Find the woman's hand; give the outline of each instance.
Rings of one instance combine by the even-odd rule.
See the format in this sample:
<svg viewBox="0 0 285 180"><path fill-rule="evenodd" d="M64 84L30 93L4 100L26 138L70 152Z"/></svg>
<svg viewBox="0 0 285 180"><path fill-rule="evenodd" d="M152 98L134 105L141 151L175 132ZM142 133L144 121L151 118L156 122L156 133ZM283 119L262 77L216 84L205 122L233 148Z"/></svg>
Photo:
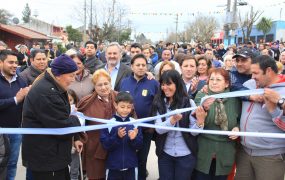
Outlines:
<svg viewBox="0 0 285 180"><path fill-rule="evenodd" d="M234 135L230 135L229 138L232 140L236 140L239 136ZM239 128L238 127L234 127L232 130L232 132L239 132Z"/></svg>
<svg viewBox="0 0 285 180"><path fill-rule="evenodd" d="M198 106L196 110L195 109L196 119L197 120L196 123L199 127L204 125L205 119L207 115L207 114L203 108L204 107Z"/></svg>
<svg viewBox="0 0 285 180"><path fill-rule="evenodd" d="M208 98L203 102L202 106L206 112L207 111L209 110L211 105L214 103L215 99L216 98L210 97L212 98Z"/></svg>
<svg viewBox="0 0 285 180"><path fill-rule="evenodd" d="M172 125L177 124L175 123L182 119L182 114L176 114L170 117L170 122Z"/></svg>
<svg viewBox="0 0 285 180"><path fill-rule="evenodd" d="M149 80L155 79L155 76L150 72L146 72L147 78Z"/></svg>

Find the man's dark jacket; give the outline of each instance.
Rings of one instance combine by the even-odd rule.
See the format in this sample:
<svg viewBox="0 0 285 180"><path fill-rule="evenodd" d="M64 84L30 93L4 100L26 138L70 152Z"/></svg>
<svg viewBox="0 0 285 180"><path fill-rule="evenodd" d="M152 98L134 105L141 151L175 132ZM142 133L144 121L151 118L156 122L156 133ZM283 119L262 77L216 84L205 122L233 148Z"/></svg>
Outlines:
<svg viewBox="0 0 285 180"><path fill-rule="evenodd" d="M98 67L102 65L103 64L101 60L97 59L95 55L94 56L90 58L86 58L85 65L84 63L85 68L87 68L90 72L92 75L98 68Z"/></svg>
<svg viewBox="0 0 285 180"><path fill-rule="evenodd" d="M52 76L49 70L42 75L39 80L34 83L24 102L23 111L23 122L22 126L25 128L62 128L67 127L80 126L77 116L70 116L70 107L67 92L58 85ZM71 161L71 155L72 139L73 133L68 135L23 135L22 150L23 165L33 171L57 171L66 168Z"/></svg>

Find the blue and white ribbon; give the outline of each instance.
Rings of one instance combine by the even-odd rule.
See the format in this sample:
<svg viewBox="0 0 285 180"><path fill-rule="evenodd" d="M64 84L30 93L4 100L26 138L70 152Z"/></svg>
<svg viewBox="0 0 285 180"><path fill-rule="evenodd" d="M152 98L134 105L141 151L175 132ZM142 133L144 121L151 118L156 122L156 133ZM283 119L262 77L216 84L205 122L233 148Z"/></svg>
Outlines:
<svg viewBox="0 0 285 180"><path fill-rule="evenodd" d="M64 135L73 133L97 130L108 128L109 129L115 126L122 126L132 124L135 126L164 129L168 130L177 131L189 132L196 133L201 133L219 135L228 135L245 136L257 137L280 138L285 138L285 133L274 133L252 132L239 132L227 131L205 130L194 129L175 127L168 127L151 124L145 123L148 122L153 121L160 118L172 116L172 115L194 110L198 107L193 107L189 108L178 109L174 110L165 114L155 116L146 118L138 119L135 121L123 122L119 122L111 120L102 119L89 117L79 112L76 114L79 118L104 124L85 126L78 127L56 128L0 128L0 134L30 134L53 135ZM203 97L201 101L202 102L208 98L212 97L215 98L220 98L239 97L253 95L260 95L264 93L264 89L255 89L253 90L249 90L224 93L207 96Z"/></svg>

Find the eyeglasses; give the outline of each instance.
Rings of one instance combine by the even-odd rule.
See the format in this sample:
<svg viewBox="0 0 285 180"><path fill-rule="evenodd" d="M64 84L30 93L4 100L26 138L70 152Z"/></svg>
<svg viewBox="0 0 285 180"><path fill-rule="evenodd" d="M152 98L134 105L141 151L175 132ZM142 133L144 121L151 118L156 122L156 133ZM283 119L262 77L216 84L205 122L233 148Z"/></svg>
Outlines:
<svg viewBox="0 0 285 180"><path fill-rule="evenodd" d="M95 86L99 88L103 88L105 86L110 86L110 83L109 82L105 82L105 83L96 84Z"/></svg>
<svg viewBox="0 0 285 180"><path fill-rule="evenodd" d="M218 78L214 79L216 78L210 78L209 81L213 81L220 82L224 81L224 79Z"/></svg>

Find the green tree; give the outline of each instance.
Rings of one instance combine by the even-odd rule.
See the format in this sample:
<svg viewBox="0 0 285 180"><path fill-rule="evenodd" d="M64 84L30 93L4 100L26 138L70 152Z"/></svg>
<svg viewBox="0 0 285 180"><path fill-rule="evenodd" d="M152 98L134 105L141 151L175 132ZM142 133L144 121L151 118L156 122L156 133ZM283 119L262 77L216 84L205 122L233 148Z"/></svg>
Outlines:
<svg viewBox="0 0 285 180"><path fill-rule="evenodd" d="M81 42L82 40L82 34L79 30L72 28L71 24L70 26L68 26L66 27L66 31L68 34L68 39L71 41L77 42Z"/></svg>
<svg viewBox="0 0 285 180"><path fill-rule="evenodd" d="M198 15L193 22L188 23L188 25L187 25L184 33L183 33L185 37L184 39L190 42L192 40L196 41L197 42L204 42L202 43L208 42L210 41L212 36L213 36L215 31L219 26L218 22L215 17L210 16Z"/></svg>
<svg viewBox="0 0 285 180"><path fill-rule="evenodd" d="M266 35L269 31L270 32L271 29L273 24L272 19L264 17L263 16L256 26L258 30L263 32L264 38L265 41L266 39Z"/></svg>
<svg viewBox="0 0 285 180"><path fill-rule="evenodd" d="M119 43L122 43L130 40L130 36L132 31L131 32L131 28L126 28L128 29L124 29L120 30L119 37Z"/></svg>
<svg viewBox="0 0 285 180"><path fill-rule="evenodd" d="M28 23L30 21L31 11L30 7L29 6L27 2L26 5L22 13L23 16L22 19L25 23Z"/></svg>
<svg viewBox="0 0 285 180"><path fill-rule="evenodd" d="M242 31L243 37L243 42L246 43L250 39L250 35L252 30L253 25L259 18L263 12L264 11L256 10L258 11L254 11L252 6L251 5L251 9L249 13L248 11L242 19L241 13L239 13L239 25Z"/></svg>
<svg viewBox="0 0 285 180"><path fill-rule="evenodd" d="M3 24L8 24L9 20L12 16L12 14L8 11L4 9L0 9L0 23Z"/></svg>

